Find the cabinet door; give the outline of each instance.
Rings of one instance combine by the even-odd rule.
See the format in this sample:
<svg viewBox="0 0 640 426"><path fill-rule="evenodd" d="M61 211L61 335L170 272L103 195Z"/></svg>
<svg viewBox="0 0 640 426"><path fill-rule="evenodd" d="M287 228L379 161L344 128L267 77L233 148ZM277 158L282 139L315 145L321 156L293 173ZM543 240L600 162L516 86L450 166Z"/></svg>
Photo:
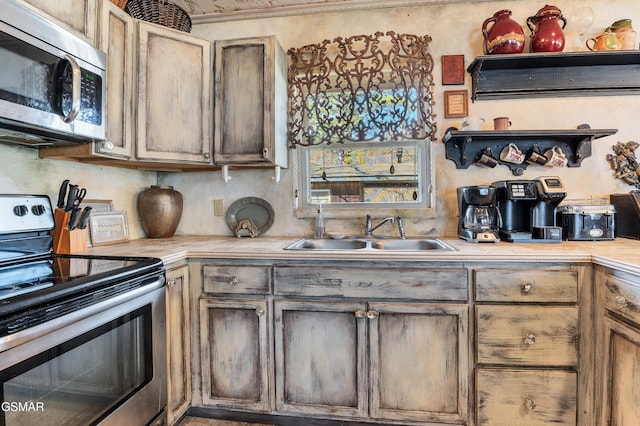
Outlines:
<svg viewBox="0 0 640 426"><path fill-rule="evenodd" d="M106 136L104 142L96 142L94 146L96 154L112 157L128 159L133 156L132 139L133 113L132 101L133 103L132 89L134 66L134 21L132 17L116 6L109 0L102 0L101 5L99 43L99 48L107 53L107 82L106 93L107 99Z"/></svg>
<svg viewBox="0 0 640 426"><path fill-rule="evenodd" d="M325 302L284 300L274 302L276 382L276 409L282 413L292 413L305 415L348 416L365 416L367 412L367 398L366 331L365 304L354 302Z"/></svg>
<svg viewBox="0 0 640 426"><path fill-rule="evenodd" d="M137 101L136 144L137 159L146 160L201 163L209 164L211 159L211 76L212 72L211 43L207 40L197 38L186 33L146 22L138 22L137 81L136 97Z"/></svg>
<svg viewBox="0 0 640 426"><path fill-rule="evenodd" d="M258 411L266 411L270 408L269 389L270 378L268 334L269 313L267 300L261 299L221 299L203 298L200 302L202 398L204 404L235 409L244 409Z"/></svg>
<svg viewBox="0 0 640 426"><path fill-rule="evenodd" d="M96 11L98 0L23 0L39 9L41 11L60 22L84 37L90 43L95 44L96 36Z"/></svg>
<svg viewBox="0 0 640 426"><path fill-rule="evenodd" d="M640 418L640 330L629 326L606 316L605 321L604 387L602 425L621 426L636 424Z"/></svg>
<svg viewBox="0 0 640 426"><path fill-rule="evenodd" d="M167 370L168 386L167 423L171 425L184 414L191 404L191 375L190 352L190 333L189 286L188 266L184 266L167 272Z"/></svg>
<svg viewBox="0 0 640 426"><path fill-rule="evenodd" d="M370 331L371 416L402 421L465 422L468 403L468 352L467 337L468 309L466 305L441 305L394 303L370 303L367 312Z"/></svg>
<svg viewBox="0 0 640 426"><path fill-rule="evenodd" d="M286 56L274 37L266 37L223 41L216 42L215 68L215 164L273 164L286 167ZM284 158L275 158L280 154Z"/></svg>

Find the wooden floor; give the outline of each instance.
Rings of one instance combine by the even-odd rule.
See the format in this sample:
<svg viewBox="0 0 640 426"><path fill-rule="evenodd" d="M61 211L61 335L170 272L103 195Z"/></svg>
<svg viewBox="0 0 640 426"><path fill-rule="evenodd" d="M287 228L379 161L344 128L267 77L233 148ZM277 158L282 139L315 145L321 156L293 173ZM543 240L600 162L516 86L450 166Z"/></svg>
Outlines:
<svg viewBox="0 0 640 426"><path fill-rule="evenodd" d="M240 422L230 421L211 419L196 417L185 417L177 426L272 426L270 425L254 423Z"/></svg>

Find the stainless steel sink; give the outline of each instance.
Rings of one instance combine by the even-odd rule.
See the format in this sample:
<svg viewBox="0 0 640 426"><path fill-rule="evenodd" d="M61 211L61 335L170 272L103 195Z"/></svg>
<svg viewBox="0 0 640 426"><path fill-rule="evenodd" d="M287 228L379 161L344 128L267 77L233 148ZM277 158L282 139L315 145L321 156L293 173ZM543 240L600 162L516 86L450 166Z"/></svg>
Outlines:
<svg viewBox="0 0 640 426"><path fill-rule="evenodd" d="M368 250L387 251L432 251L436 250L445 251L452 251L456 249L442 241L436 238L406 239L393 239L389 238L383 239L323 239L303 238L286 247L285 250L332 251Z"/></svg>

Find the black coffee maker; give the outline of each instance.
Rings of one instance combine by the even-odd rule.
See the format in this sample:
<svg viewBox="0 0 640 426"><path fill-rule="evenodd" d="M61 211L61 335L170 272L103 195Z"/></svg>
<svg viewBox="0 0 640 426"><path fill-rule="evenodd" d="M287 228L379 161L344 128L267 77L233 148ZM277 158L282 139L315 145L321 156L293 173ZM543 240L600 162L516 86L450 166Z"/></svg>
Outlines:
<svg viewBox="0 0 640 426"><path fill-rule="evenodd" d="M540 177L534 180L512 180L495 182L490 185L496 189L496 201L500 219L499 224L499 235L502 240L512 242L527 242L550 243L562 241L562 228L556 225L556 218L555 209L566 196L565 188L558 177Z"/></svg>
<svg viewBox="0 0 640 426"><path fill-rule="evenodd" d="M498 236L497 215L495 200L496 189L490 186L469 186L457 188L457 194L460 214L458 228L458 236L463 239L470 242L497 242L500 240Z"/></svg>

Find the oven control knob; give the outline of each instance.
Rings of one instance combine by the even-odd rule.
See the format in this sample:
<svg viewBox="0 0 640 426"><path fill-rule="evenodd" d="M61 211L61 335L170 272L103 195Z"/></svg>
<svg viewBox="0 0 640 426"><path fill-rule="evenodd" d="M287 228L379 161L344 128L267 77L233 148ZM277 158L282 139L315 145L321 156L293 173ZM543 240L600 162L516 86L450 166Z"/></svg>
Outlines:
<svg viewBox="0 0 640 426"><path fill-rule="evenodd" d="M28 209L27 206L23 205L16 205L13 210L15 215L20 217L24 216L28 213Z"/></svg>
<svg viewBox="0 0 640 426"><path fill-rule="evenodd" d="M43 215L46 211L46 210L44 205L38 204L39 205L34 205L31 209L32 213L37 216L39 216Z"/></svg>

